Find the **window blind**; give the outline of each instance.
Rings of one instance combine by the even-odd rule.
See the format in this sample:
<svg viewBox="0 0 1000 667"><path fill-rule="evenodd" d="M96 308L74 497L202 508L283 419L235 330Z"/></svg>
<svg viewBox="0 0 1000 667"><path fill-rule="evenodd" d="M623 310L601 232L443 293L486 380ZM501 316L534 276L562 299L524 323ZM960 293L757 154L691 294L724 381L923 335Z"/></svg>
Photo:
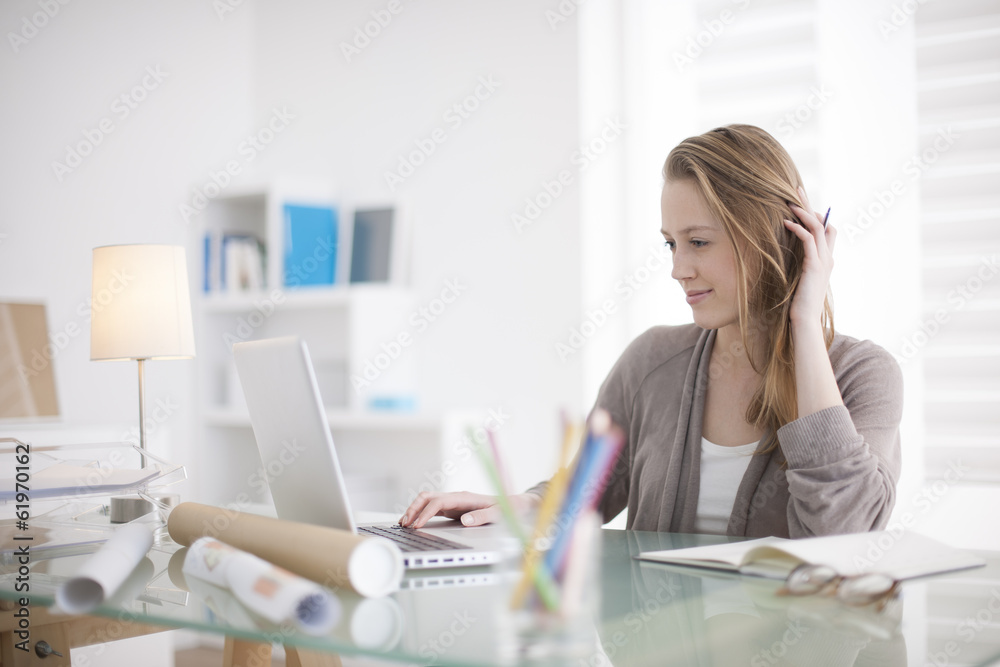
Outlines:
<svg viewBox="0 0 1000 667"><path fill-rule="evenodd" d="M923 171L920 181L923 295L922 325L910 338L903 354L922 355L925 386L924 409L926 472L929 479L942 479L957 467L962 471L961 481L1000 482L1000 2L980 0L961 0L921 5L915 16L920 160L914 167Z"/></svg>
<svg viewBox="0 0 1000 667"><path fill-rule="evenodd" d="M819 170L819 133L816 112L821 108L827 94L819 80L817 69L816 16L814 0L771 0L767 2L735 2L731 0L714 0L697 2L697 24L703 31L694 34L695 44L707 43L698 56L698 95L705 126L726 125L735 119L764 128L781 142L796 163L814 201L823 201ZM722 26L725 31L710 43L705 35Z"/></svg>

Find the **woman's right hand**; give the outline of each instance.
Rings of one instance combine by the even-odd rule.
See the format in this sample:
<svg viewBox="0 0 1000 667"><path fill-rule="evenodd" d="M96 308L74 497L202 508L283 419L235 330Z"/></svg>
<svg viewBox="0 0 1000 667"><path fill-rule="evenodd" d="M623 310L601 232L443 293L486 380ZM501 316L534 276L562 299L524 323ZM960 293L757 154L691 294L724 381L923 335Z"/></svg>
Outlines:
<svg viewBox="0 0 1000 667"><path fill-rule="evenodd" d="M422 492L413 501L399 520L400 525L405 527L422 528L433 516L443 516L453 519L458 519L466 526L477 526L501 521L502 515L497 496L479 494L468 492ZM508 497L514 512L526 511L536 505L539 500L537 495L525 493Z"/></svg>

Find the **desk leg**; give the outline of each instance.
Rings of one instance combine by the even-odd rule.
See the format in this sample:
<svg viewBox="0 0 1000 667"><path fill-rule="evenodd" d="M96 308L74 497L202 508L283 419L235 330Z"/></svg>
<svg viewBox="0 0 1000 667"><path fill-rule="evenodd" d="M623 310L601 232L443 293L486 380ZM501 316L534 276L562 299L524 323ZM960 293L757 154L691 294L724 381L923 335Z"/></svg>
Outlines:
<svg viewBox="0 0 1000 667"><path fill-rule="evenodd" d="M286 667L342 667L342 663L338 655L330 653L320 653L297 648L286 645Z"/></svg>
<svg viewBox="0 0 1000 667"><path fill-rule="evenodd" d="M223 667L271 667L271 645L267 643L262 643L239 639L227 636L225 640Z"/></svg>

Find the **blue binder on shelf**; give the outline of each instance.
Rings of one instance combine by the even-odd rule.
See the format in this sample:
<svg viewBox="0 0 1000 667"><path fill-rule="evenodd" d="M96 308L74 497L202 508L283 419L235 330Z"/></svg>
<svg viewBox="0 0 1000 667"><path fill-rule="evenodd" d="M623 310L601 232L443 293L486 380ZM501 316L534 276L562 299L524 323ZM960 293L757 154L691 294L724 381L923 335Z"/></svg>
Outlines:
<svg viewBox="0 0 1000 667"><path fill-rule="evenodd" d="M338 229L337 211L333 208L284 204L284 286L290 288L314 286L329 286L335 284Z"/></svg>

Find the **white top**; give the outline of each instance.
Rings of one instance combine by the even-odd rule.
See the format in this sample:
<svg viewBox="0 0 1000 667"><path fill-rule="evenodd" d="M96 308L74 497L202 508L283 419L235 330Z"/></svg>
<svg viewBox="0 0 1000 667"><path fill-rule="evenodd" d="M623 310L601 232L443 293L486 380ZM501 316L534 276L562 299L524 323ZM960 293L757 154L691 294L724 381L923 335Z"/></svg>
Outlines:
<svg viewBox="0 0 1000 667"><path fill-rule="evenodd" d="M695 526L696 533L725 535L733 507L737 491L758 443L730 447L717 445L702 437L701 446L700 483Z"/></svg>

